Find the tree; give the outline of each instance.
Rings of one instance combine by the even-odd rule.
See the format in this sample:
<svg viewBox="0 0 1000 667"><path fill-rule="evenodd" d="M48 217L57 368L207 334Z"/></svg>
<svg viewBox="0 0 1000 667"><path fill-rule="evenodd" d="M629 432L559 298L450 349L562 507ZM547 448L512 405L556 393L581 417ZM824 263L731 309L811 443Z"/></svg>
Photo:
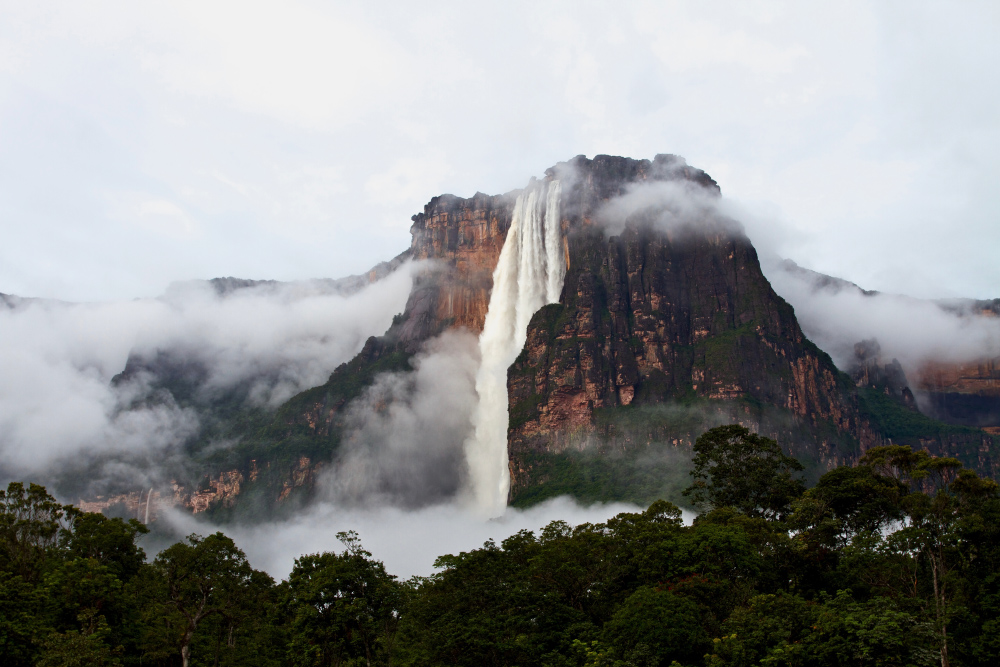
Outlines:
<svg viewBox="0 0 1000 667"><path fill-rule="evenodd" d="M907 519L906 525L888 537L887 542L899 554L910 559L913 595L927 589L926 574L929 574L935 630L938 637L940 664L945 667L950 664L950 646L949 623L963 610L957 599L963 583L962 571L977 554L968 541L968 527L982 521L979 512L985 502L997 497L998 485L993 480L983 480L970 470L964 470L957 458L935 457L924 451L914 451L908 446L891 445L870 449L861 460L861 464L870 465L886 474L894 476L913 490L901 500Z"/></svg>
<svg viewBox="0 0 1000 667"><path fill-rule="evenodd" d="M109 518L97 513L77 512L71 516L71 526L69 530L64 531L60 541L67 558L79 558L94 559L100 564L107 567L125 584L136 575L146 560L144 550L135 543L138 537L149 532L148 528L137 520L131 519L127 522L120 518Z"/></svg>
<svg viewBox="0 0 1000 667"><path fill-rule="evenodd" d="M180 542L162 551L153 562L145 581L147 593L152 599L146 615L149 621L159 620L167 638L179 651L184 667L190 664L191 645L200 624L212 615L238 616L245 591L251 583L254 573L244 554L228 536L218 532L207 537L189 535L186 543Z"/></svg>
<svg viewBox="0 0 1000 667"><path fill-rule="evenodd" d="M901 502L910 489L896 478L879 474L872 466L860 465L855 467L844 466L833 469L822 476L815 487L806 492L806 497L818 501L829 515L837 522L839 531L846 537L880 530L903 518Z"/></svg>
<svg viewBox="0 0 1000 667"><path fill-rule="evenodd" d="M36 667L114 667L122 663L117 656L121 648L113 649L107 644L111 633L103 618L84 614L79 618L83 627L82 631L72 630L62 633L53 633L42 642L42 651Z"/></svg>
<svg viewBox="0 0 1000 667"><path fill-rule="evenodd" d="M59 504L42 486L32 483L26 490L23 483L11 482L5 491L0 490L0 568L21 576L28 580L35 580L41 571L41 567L49 553L57 548L61 529L68 510L73 510Z"/></svg>
<svg viewBox="0 0 1000 667"><path fill-rule="evenodd" d="M699 662L709 645L709 638L702 625L703 612L695 602L688 598L668 591L645 587L641 587L625 600L613 617L605 624L603 634L605 641L616 649L619 656L630 663L639 662L644 658L652 664L668 665L675 660L685 664Z"/></svg>
<svg viewBox="0 0 1000 667"><path fill-rule="evenodd" d="M393 576L387 573L382 563L371 558L371 554L362 548L356 532L337 533L346 548L342 555L331 552L303 556L297 559L288 581L289 609L292 616L292 651L298 657L305 658L304 664L327 666L350 658L363 659L367 666L379 657L390 660L403 597L402 587Z"/></svg>
<svg viewBox="0 0 1000 667"><path fill-rule="evenodd" d="M792 473L802 471L802 465L794 458L784 455L774 440L759 435L742 426L733 424L714 428L702 434L696 441L692 485L682 493L698 505L710 508L731 507L749 516L770 519L783 519L789 511L791 502L803 493L805 487L801 481L792 477Z"/></svg>

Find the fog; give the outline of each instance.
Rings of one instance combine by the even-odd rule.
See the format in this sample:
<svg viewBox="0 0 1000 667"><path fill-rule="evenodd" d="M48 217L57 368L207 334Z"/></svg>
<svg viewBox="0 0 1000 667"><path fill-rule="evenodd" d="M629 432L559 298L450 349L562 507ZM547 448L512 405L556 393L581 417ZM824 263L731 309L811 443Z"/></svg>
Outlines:
<svg viewBox="0 0 1000 667"><path fill-rule="evenodd" d="M613 198L601 205L595 214L595 219L602 224L609 235L619 235L628 224L651 225L673 237L683 237L694 234L740 233L744 230L739 223L728 217L726 202L716 193L686 179L663 181L643 181L629 186L624 194Z"/></svg>
<svg viewBox="0 0 1000 667"><path fill-rule="evenodd" d="M463 491L468 480L463 445L471 430L471 415L478 401L475 389L475 375L479 365L479 349L476 337L465 330L449 331L427 342L412 363L414 371L380 374L362 396L348 406L343 441L335 465L320 482L322 491L341 505L350 507L388 505L413 508L454 499Z"/></svg>
<svg viewBox="0 0 1000 667"><path fill-rule="evenodd" d="M303 554L344 550L335 536L338 531L357 530L364 547L385 564L388 571L402 578L432 575L434 559L439 556L478 548L488 539L499 541L523 529L536 531L556 519L573 525L602 522L622 512L634 512L643 510L631 504L618 503L581 506L566 497L551 500L524 510L509 508L498 519L486 520L454 503L431 506L415 511L386 507L348 508L329 503L318 504L286 521L249 526L229 525L221 527L247 554L252 565L280 579L287 577L296 558ZM185 513L170 511L163 518L179 537L193 532L204 535L221 528ZM686 510L682 516L689 524L694 515Z"/></svg>
<svg viewBox="0 0 1000 667"><path fill-rule="evenodd" d="M6 478L42 474L66 464L78 466L105 455L120 457L110 468L129 460L136 464L120 473L140 475L151 463L163 464L177 447L199 430L196 414L189 408L181 408L162 394L149 396L153 373L143 369L120 383L111 380L123 371L131 352L140 357L167 351L198 365L204 380L199 390L209 393L243 383L250 387L247 401L272 407L302 389L322 383L337 365L355 356L369 336L382 334L404 306L411 287L414 267L409 264L354 294L342 294L328 282L257 285L221 294L208 283L181 284L161 298L109 303L73 304L35 300L0 308L0 470ZM147 480L139 477L135 481L144 487Z"/></svg>
<svg viewBox="0 0 1000 667"><path fill-rule="evenodd" d="M983 315L954 301L950 309L941 303L900 295L866 292L847 281L830 281L788 262L764 261L765 272L774 289L794 307L799 322L807 336L831 355L838 367L849 370L854 354L854 344L866 339L877 338L886 361L897 358L913 383L916 371L928 360L959 363L1000 356L1000 318Z"/></svg>

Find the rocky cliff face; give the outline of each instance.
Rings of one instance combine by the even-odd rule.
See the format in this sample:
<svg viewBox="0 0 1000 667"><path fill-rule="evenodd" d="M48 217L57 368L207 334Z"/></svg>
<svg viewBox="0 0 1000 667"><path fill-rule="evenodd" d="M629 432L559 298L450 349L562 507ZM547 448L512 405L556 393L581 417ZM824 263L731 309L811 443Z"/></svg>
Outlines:
<svg viewBox="0 0 1000 667"><path fill-rule="evenodd" d="M477 334L483 329L492 284L492 275L511 223L515 194L491 196L478 193L471 198L465 199L451 195L443 195L432 199L421 213L413 216L411 254L414 259L434 261L430 274L421 280L407 308L403 337L409 339L424 339L448 326L465 327Z"/></svg>
<svg viewBox="0 0 1000 667"><path fill-rule="evenodd" d="M920 369L916 384L922 395L924 412L947 423L981 427L1000 427L1000 357L967 363L951 364L930 361Z"/></svg>
<svg viewBox="0 0 1000 667"><path fill-rule="evenodd" d="M915 387L922 395L922 407L927 414L948 423L982 427L1000 427L1000 357L985 357L963 363L949 363L933 360L927 362L916 372ZM1000 316L1000 299L987 300L953 300L938 302L943 309L967 318L989 318L994 320Z"/></svg>
<svg viewBox="0 0 1000 667"><path fill-rule="evenodd" d="M786 449L809 448L831 463L857 455L859 439L870 440L844 377L826 355L804 338L792 310L772 289L762 274L754 247L738 228L703 219L697 229L663 230L654 222L628 224L613 237L595 219L601 204L637 183L683 178L711 195L719 190L707 175L687 167L665 169L670 159L662 156L652 163L619 159L576 160L573 166L579 178L568 194L567 216L569 267L560 304L545 307L531 321L526 348L509 372L510 431L509 436L513 497L537 481L531 461L601 440L606 448L629 438L619 426L643 407L670 403L702 406L707 415L725 402L728 416L778 436L781 430L771 419L762 424L763 406L777 409L821 432L808 443L785 441ZM699 433L645 430L646 440L663 439L680 444Z"/></svg>
<svg viewBox="0 0 1000 667"><path fill-rule="evenodd" d="M854 365L847 370L859 388L870 388L881 392L900 401L904 405L913 410L917 409L916 403L904 370L897 359L886 362L882 357L881 347L876 339L868 339L855 344Z"/></svg>
<svg viewBox="0 0 1000 667"><path fill-rule="evenodd" d="M815 333L825 337L826 348L837 356L861 387L876 385L901 398L900 377L924 414L950 424L980 427L1000 427L1000 358L991 351L988 331L996 331L1000 316L1000 299L986 300L960 299L930 300L885 294L861 288L857 284L800 267L790 260L784 260L774 267L778 281L796 297L802 299L802 287L807 287L809 293L826 299L834 296L861 297L854 305L860 307L856 322L821 322L814 313L811 324ZM864 350L870 343L879 348L877 341L850 339L851 334L871 335L874 331L863 333L866 310L869 317L883 309L895 313L900 322L905 321L908 313L911 320L907 326L920 326L915 319L919 314L952 326L957 330L972 329L982 332L976 349L964 344L964 359L953 361L944 359L929 346L920 351L895 340L897 348L894 352L907 357L906 371L896 360L884 364L875 359L882 351L876 348L871 358L860 358L873 352ZM946 347L952 342L938 335L937 346ZM843 302L831 302L832 307L843 306Z"/></svg>
<svg viewBox="0 0 1000 667"><path fill-rule="evenodd" d="M708 175L674 156L661 155L652 160L580 156L547 171L545 177L562 182L561 217L567 272L560 302L542 308L530 321L525 348L508 372L509 448L512 501L523 504L563 492L598 501L619 498L641 501L671 494L685 484L690 446L703 429L735 421L774 438L818 474L829 467L853 461L869 446L900 441L940 454L955 455L989 475L997 474L992 436L980 430L946 426L917 412L900 364L882 360L874 340L858 345L852 376L844 373L803 335L792 308L774 292L761 270L756 251L739 226L710 211L720 188ZM273 414L233 412L217 430L240 443L211 465L214 470L196 491L175 490L176 502L222 519L236 515L261 516L310 498L323 467L336 470L351 406L385 373L407 374L425 342L451 327L481 332L492 290L492 274L511 225L517 192L497 196L435 197L413 219L411 248L399 257L427 261L404 309L384 336L369 339L358 357L337 369L326 383L297 395ZM679 226L667 224L655 209L608 214L608 203L630 195L639 187L665 184L708 204L705 212ZM953 376L938 372L936 388L993 382L993 366ZM175 374L184 380L191 370L180 364Z"/></svg>

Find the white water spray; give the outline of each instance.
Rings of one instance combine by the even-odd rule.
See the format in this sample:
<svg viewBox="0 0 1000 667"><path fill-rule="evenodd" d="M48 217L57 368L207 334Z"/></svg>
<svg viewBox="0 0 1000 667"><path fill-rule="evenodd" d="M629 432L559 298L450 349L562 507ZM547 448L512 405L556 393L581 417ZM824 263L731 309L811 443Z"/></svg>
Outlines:
<svg viewBox="0 0 1000 667"><path fill-rule="evenodd" d="M549 185L545 218L545 241L547 276L546 303L558 303L561 294L567 269L562 244L560 208L561 185L559 181L552 181Z"/></svg>
<svg viewBox="0 0 1000 667"><path fill-rule="evenodd" d="M475 507L486 515L497 516L505 510L510 483L507 447L508 411L507 370L524 347L528 324L533 314L545 304L558 302L562 290L566 269L562 246L559 208L561 187L557 180L545 186L533 185L518 197L514 207L511 225L493 275L493 287L479 344L482 362L475 381L479 402L473 417L474 433L465 443Z"/></svg>
<svg viewBox="0 0 1000 667"><path fill-rule="evenodd" d="M147 499L145 509L145 515L143 523L148 525L149 521L149 511L150 501L151 495L153 491L152 487L147 494Z"/></svg>

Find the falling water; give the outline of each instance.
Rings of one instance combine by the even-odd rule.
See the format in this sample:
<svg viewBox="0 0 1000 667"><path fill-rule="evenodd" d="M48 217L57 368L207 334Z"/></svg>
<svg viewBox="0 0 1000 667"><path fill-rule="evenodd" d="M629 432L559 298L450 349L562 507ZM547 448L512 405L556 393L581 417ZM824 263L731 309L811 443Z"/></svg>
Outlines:
<svg viewBox="0 0 1000 667"><path fill-rule="evenodd" d="M561 191L561 185L559 181L552 181L549 185L545 218L545 242L547 275L546 296L546 303L557 303L561 295L566 271L565 258L562 251L559 207Z"/></svg>
<svg viewBox="0 0 1000 667"><path fill-rule="evenodd" d="M153 489L151 488L147 495L147 499L145 509L145 515L143 523L148 525L149 521L149 511L150 499Z"/></svg>
<svg viewBox="0 0 1000 667"><path fill-rule="evenodd" d="M482 362L475 381L479 402L473 417L474 435L467 440L465 447L470 470L473 500L477 509L492 516L501 514L505 507L510 483L507 448L508 407L507 386L507 370L524 347L528 324L533 314L547 303L558 302L566 270L562 249L559 208L561 188L557 180L546 185L534 185L517 197L511 224L493 276L493 288L479 344Z"/></svg>

